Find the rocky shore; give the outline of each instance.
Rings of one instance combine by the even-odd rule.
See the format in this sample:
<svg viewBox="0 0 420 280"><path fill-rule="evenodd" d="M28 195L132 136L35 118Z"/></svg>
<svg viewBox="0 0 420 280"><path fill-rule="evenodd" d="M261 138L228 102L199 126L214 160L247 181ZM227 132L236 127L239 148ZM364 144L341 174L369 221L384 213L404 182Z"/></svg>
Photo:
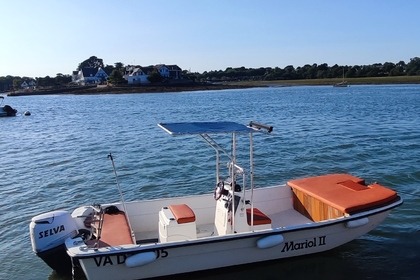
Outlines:
<svg viewBox="0 0 420 280"><path fill-rule="evenodd" d="M6 95L10 96L42 95L51 94L108 94L131 93L153 93L172 92L195 91L216 90L249 88L253 86L247 85L214 84L204 83L193 83L195 84L173 85L159 85L117 86L108 86L104 85L94 86L68 87L40 90L31 90L10 92Z"/></svg>

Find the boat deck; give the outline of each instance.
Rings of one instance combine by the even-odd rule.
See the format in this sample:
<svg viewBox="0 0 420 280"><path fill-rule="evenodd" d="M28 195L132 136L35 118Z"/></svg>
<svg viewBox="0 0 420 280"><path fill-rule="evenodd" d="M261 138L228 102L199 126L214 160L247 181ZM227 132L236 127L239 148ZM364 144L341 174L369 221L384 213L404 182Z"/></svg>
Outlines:
<svg viewBox="0 0 420 280"><path fill-rule="evenodd" d="M271 220L272 228L284 228L307 224L314 222L297 211L293 209L289 209L284 211L269 215L268 216ZM136 232L135 235L137 240L137 244L156 243L158 242L158 231L149 231L147 232ZM197 237L202 238L209 237L215 235L215 224L202 224L197 226Z"/></svg>
<svg viewBox="0 0 420 280"><path fill-rule="evenodd" d="M100 240L89 240L87 245L92 245L96 243L98 247L118 246L124 244L132 244L134 243L131 236L131 232L125 213L121 211L121 212L114 214L103 214L103 224L100 230ZM97 221L92 225L95 227L99 227L99 221Z"/></svg>
<svg viewBox="0 0 420 280"><path fill-rule="evenodd" d="M275 228L282 228L300 225L311 223L313 223L313 221L309 219L297 211L293 209L289 209L272 215L269 215L272 221L272 227Z"/></svg>

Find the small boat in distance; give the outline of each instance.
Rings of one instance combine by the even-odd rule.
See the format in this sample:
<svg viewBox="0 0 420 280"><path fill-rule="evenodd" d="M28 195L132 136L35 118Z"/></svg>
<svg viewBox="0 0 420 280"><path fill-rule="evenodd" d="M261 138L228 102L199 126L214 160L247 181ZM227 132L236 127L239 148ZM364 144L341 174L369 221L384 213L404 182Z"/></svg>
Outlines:
<svg viewBox="0 0 420 280"><path fill-rule="evenodd" d="M342 82L337 83L332 86L334 87L349 87L349 86L348 82L344 80L344 67L343 70L343 75Z"/></svg>
<svg viewBox="0 0 420 280"><path fill-rule="evenodd" d="M342 81L344 82L337 83L332 86L336 87L349 87L349 85L347 81Z"/></svg>
<svg viewBox="0 0 420 280"><path fill-rule="evenodd" d="M81 206L75 208L72 212L57 210L41 214L32 218L29 228L33 251L53 269L60 273L82 270L88 280L125 279L142 279L215 269L237 265L249 265L253 263L323 252L349 242L374 229L386 218L392 209L404 203L396 192L377 183L367 183L363 179L347 174L329 174L289 180L286 184L255 188L254 168L253 133L269 133L273 130L272 126L252 122L247 125L231 122L184 122L180 123L159 123L159 127L173 136L197 135L215 150L215 184L206 188L213 188L213 192L176 197L125 202L119 183L112 155L108 156L111 160L121 198L120 202ZM247 155L242 148L237 153L237 145L246 141ZM221 140L222 135L229 137L230 141ZM221 164L226 159L227 165Z"/></svg>
<svg viewBox="0 0 420 280"><path fill-rule="evenodd" d="M6 105L2 106L2 105L4 101L4 97L2 96L0 96L1 101L0 106L0 117L7 117L16 116L17 110L8 105Z"/></svg>

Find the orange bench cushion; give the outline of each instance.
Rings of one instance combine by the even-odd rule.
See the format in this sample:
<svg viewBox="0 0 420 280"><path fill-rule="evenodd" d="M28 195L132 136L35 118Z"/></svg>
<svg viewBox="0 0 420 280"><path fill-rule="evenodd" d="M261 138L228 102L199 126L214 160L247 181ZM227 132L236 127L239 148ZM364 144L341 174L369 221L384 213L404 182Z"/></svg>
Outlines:
<svg viewBox="0 0 420 280"><path fill-rule="evenodd" d="M291 187L307 194L345 213L351 213L367 209L372 207L379 206L392 201L397 198L396 192L380 185L376 183L369 185L365 185L364 180L348 174L330 174L322 176L311 177L289 181L287 184Z"/></svg>
<svg viewBox="0 0 420 280"><path fill-rule="evenodd" d="M127 220L124 212L121 212L117 214L104 214L101 235L99 242L99 247L117 246L127 244L134 244L131 234L131 230ZM95 243L95 240L90 240L87 244L91 244Z"/></svg>
<svg viewBox="0 0 420 280"><path fill-rule="evenodd" d="M180 204L176 205L170 205L169 208L170 209L178 224L188 223L193 222L195 222L195 215L193 211L188 205L184 204Z"/></svg>
<svg viewBox="0 0 420 280"><path fill-rule="evenodd" d="M253 221L253 225L260 225L267 224L271 224L271 219L263 213L257 208L254 208L253 215L254 216ZM251 209L249 208L246 209L247 215L247 219L248 225L251 225Z"/></svg>

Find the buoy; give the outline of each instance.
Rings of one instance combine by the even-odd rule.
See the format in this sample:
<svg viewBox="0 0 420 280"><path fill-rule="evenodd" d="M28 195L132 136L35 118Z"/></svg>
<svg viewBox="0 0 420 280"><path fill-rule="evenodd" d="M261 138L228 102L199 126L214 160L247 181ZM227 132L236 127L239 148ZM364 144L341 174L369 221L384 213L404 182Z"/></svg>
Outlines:
<svg viewBox="0 0 420 280"><path fill-rule="evenodd" d="M25 116L29 116L32 114L28 111L26 111L22 114Z"/></svg>
<svg viewBox="0 0 420 280"><path fill-rule="evenodd" d="M366 217L364 218L363 218L355 220L350 221L346 223L346 227L349 228L354 228L359 227L365 225L369 223L369 219Z"/></svg>
<svg viewBox="0 0 420 280"><path fill-rule="evenodd" d="M279 234L275 235L271 235L266 237L260 238L257 242L257 247L261 249L265 249L273 247L283 243L284 239L283 235Z"/></svg>
<svg viewBox="0 0 420 280"><path fill-rule="evenodd" d="M141 266L151 263L156 260L157 254L156 256L156 252L152 251L148 252L146 252L133 255L127 258L125 262L125 265L130 268Z"/></svg>

